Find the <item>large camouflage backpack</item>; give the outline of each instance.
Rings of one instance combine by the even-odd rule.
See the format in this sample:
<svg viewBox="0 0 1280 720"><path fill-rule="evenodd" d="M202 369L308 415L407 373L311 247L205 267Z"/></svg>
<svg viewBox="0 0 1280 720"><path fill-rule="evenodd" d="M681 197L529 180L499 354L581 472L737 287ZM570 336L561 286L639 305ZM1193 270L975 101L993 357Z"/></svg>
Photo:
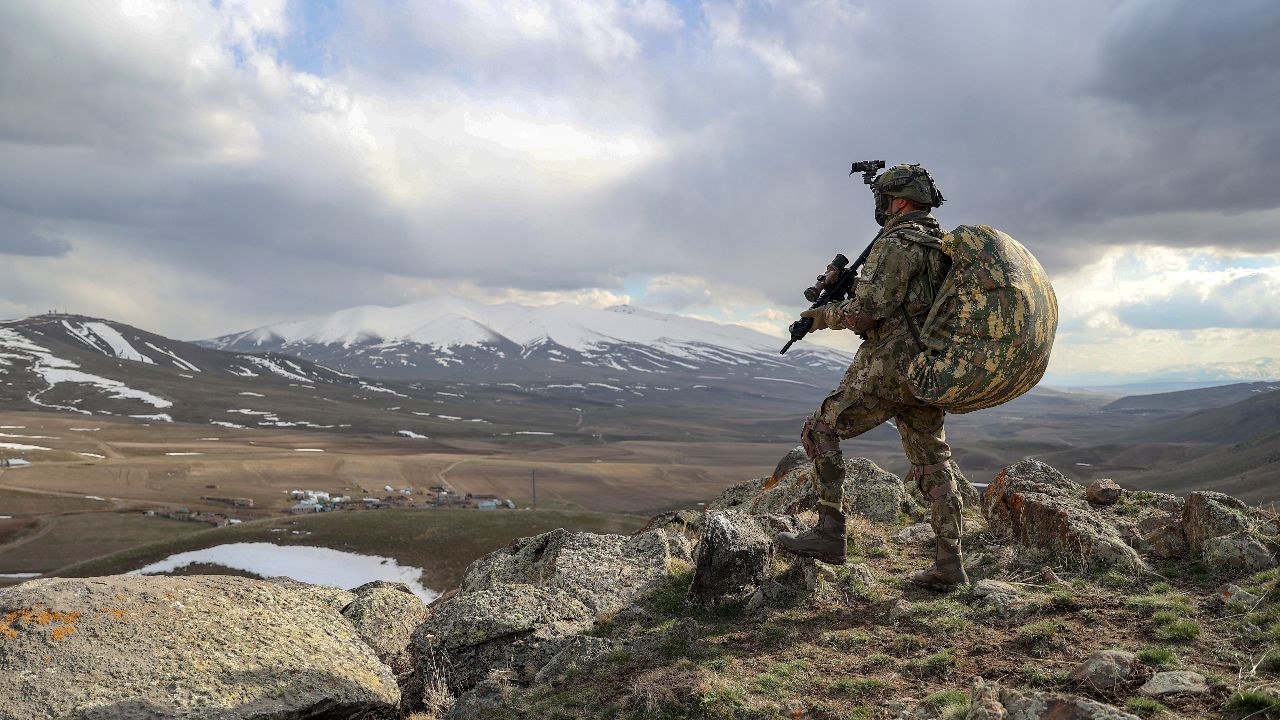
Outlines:
<svg viewBox="0 0 1280 720"><path fill-rule="evenodd" d="M939 243L953 263L921 328L908 323L926 349L908 365L907 380L916 398L952 413L963 413L1000 405L1024 394L1041 380L1049 360L1058 321L1057 299L1044 269L1025 247L1005 233L985 225L971 226L961 225L944 236Z"/></svg>

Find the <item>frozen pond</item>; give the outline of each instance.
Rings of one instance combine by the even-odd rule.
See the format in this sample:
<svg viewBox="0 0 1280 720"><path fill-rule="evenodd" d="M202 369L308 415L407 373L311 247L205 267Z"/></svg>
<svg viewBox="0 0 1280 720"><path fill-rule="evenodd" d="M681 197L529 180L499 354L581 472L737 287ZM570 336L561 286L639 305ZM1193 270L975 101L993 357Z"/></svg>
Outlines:
<svg viewBox="0 0 1280 720"><path fill-rule="evenodd" d="M374 580L401 582L410 587L425 603L434 600L441 593L424 587L420 581L422 569L410 566L401 566L392 558L357 554L320 547L300 546L283 546L262 542L226 544L177 554L134 571L129 574L150 574L169 571L195 563L209 563L254 573L263 577L286 576L306 583L335 586L350 589Z"/></svg>

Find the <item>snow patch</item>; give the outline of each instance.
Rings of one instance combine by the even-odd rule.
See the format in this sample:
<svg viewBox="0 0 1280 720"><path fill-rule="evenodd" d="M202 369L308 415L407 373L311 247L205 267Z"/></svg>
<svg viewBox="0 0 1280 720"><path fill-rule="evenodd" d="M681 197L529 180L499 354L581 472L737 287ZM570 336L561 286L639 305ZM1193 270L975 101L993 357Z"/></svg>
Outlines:
<svg viewBox="0 0 1280 720"><path fill-rule="evenodd" d="M407 430L399 430L396 434L402 435L409 438L416 439L429 439L428 436L423 435Z"/></svg>

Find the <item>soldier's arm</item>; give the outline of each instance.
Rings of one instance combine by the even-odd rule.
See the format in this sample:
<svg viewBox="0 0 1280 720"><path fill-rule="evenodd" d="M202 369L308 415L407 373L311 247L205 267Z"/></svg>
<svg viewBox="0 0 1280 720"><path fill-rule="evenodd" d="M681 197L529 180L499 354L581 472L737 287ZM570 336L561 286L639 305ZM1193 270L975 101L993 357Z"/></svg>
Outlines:
<svg viewBox="0 0 1280 720"><path fill-rule="evenodd" d="M890 234L880 239L864 264L862 274L857 284L853 300L861 311L874 323L881 322L895 313L905 303L910 279L923 271L925 262L924 249L917 244Z"/></svg>

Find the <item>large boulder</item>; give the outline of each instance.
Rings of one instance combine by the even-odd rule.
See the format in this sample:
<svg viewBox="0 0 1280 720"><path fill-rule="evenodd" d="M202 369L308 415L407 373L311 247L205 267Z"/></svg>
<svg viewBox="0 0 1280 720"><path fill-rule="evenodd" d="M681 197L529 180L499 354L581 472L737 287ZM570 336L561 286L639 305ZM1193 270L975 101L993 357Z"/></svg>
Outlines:
<svg viewBox="0 0 1280 720"><path fill-rule="evenodd" d="M398 717L399 690L391 671L361 639L355 627L323 600L286 584L229 576L114 576L35 580L0 591L0 718L187 718L192 717L293 719L313 717L367 719Z"/></svg>
<svg viewBox="0 0 1280 720"><path fill-rule="evenodd" d="M738 510L752 514L796 514L816 509L818 498L815 484L815 469L799 449L803 462L783 462L789 469L778 476L744 482L730 488L708 504L708 510ZM900 478L882 469L866 458L846 459L844 485L844 509L846 513L860 515L880 522L895 522L901 513L918 517L924 512Z"/></svg>
<svg viewBox="0 0 1280 720"><path fill-rule="evenodd" d="M688 558L687 547L675 536L659 528L629 536L574 532L558 529L540 535L520 539L478 560L469 567L461 588L463 594L515 584L527 585L563 591L600 616L618 612L671 573L671 560Z"/></svg>
<svg viewBox="0 0 1280 720"><path fill-rule="evenodd" d="M754 515L738 510L712 511L706 513L695 566L695 574L688 594L689 602L705 607L746 599L770 579L777 547L774 537L780 531L797 532L801 529L793 515Z"/></svg>
<svg viewBox="0 0 1280 720"><path fill-rule="evenodd" d="M1201 545L1201 556L1208 567L1221 574L1236 575L1251 573L1271 568L1276 565L1276 559L1273 553L1259 540L1248 532L1238 532L1229 535L1210 538L1203 541Z"/></svg>
<svg viewBox="0 0 1280 720"><path fill-rule="evenodd" d="M421 688L426 692L432 687L431 678L441 678L455 696L472 689L496 669L511 670L511 682L526 684L576 636L593 626L597 620L614 615L663 582L674 570L672 561L688 558L688 541L665 526L628 536L570 532L562 529L519 540L472 563L457 594L433 606L434 613L416 629L413 642Z"/></svg>
<svg viewBox="0 0 1280 720"><path fill-rule="evenodd" d="M375 581L359 587L353 591L356 597L340 611L354 624L361 637L393 671L400 678L414 670L411 646L413 631L430 616L431 612L424 602L402 583Z"/></svg>
<svg viewBox="0 0 1280 720"><path fill-rule="evenodd" d="M1115 525L1099 512L1092 510L1083 498L1082 488L1045 463L1034 460L1025 460L1001 470L982 496L983 511L994 530L1007 530L1020 544L1046 549L1061 557L1134 569L1147 567L1135 550L1125 543Z"/></svg>
<svg viewBox="0 0 1280 720"><path fill-rule="evenodd" d="M434 613L414 631L413 640L419 678L442 678L452 693L458 695L482 681L495 669L510 669L516 682L529 683L539 670L562 649L567 639L591 627L596 616L593 611L564 590L523 584L504 584L462 593L436 607Z"/></svg>
<svg viewBox="0 0 1280 720"><path fill-rule="evenodd" d="M1107 704L1072 694L1005 687L997 682L987 682L980 676L974 679L970 708L965 720L1140 720L1139 717Z"/></svg>

